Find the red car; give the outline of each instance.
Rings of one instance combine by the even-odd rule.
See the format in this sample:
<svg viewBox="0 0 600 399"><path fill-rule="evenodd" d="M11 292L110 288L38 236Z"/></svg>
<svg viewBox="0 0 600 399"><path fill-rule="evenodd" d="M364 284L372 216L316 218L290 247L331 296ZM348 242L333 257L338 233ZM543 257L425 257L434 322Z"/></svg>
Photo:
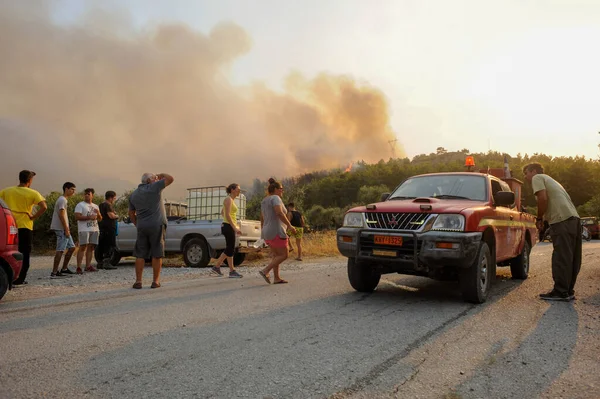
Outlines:
<svg viewBox="0 0 600 399"><path fill-rule="evenodd" d="M22 265L23 256L18 250L18 229L14 218L10 210L4 201L0 200L0 299L4 296L8 289L12 289L12 282L18 278Z"/></svg>

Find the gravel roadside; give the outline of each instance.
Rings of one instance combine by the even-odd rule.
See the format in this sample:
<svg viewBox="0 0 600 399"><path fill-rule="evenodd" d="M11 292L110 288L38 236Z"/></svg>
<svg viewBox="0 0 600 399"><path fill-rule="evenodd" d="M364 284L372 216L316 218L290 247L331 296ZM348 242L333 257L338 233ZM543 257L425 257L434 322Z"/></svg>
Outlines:
<svg viewBox="0 0 600 399"><path fill-rule="evenodd" d="M27 279L28 284L15 287L4 296L2 302L22 301L22 300L97 291L101 290L128 287L132 285L135 281L134 258L124 258L116 270L100 270L96 272L86 272L82 275L73 275L69 277L50 279L53 260L53 256L33 256ZM161 283L165 283L182 280L212 277L208 268L189 268L184 265L182 258L177 257L164 258L161 276ZM245 262L236 268L241 275L259 277L258 270L266 265L268 258ZM299 270L311 264L325 262L328 258L308 259L300 262L290 258L282 264L282 273L289 270ZM149 287L152 280L152 266L146 265L144 272L143 285ZM75 270L75 259L72 258L69 265L70 270ZM221 268L226 277L228 268L226 266ZM212 259L211 266L216 261Z"/></svg>

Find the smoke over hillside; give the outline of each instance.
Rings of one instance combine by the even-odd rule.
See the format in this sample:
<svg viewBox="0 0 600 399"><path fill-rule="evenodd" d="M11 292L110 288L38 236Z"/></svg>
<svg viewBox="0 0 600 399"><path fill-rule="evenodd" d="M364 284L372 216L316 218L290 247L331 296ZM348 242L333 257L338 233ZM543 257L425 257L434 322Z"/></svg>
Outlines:
<svg viewBox="0 0 600 399"><path fill-rule="evenodd" d="M178 191L188 186L250 181L255 177L265 179L272 175L282 177L324 168L337 167L352 160L377 161L390 155L388 140L396 138L389 125L388 106L384 95L378 90L347 77L322 74L312 79L293 73L286 79L284 92L275 92L259 82L247 87L236 87L228 82L228 67L251 48L251 38L242 28L232 23L219 24L206 34L178 24L165 24L137 31L122 14L91 13L79 25L59 26L52 22L47 2L40 1L0 1L0 134L12 144L0 146L0 186L15 184L18 170L31 169L38 172L34 185L43 192L58 190L64 181L71 180L80 188L114 189L118 191L135 186L143 172L166 172L175 175Z"/></svg>

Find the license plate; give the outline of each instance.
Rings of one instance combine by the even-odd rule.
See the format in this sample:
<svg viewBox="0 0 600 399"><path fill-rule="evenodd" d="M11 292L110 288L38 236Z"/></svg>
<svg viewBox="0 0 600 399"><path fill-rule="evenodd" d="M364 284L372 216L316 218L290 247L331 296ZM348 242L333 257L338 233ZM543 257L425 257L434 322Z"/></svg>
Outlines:
<svg viewBox="0 0 600 399"><path fill-rule="evenodd" d="M403 237L401 236L383 236L375 235L374 238L374 243L377 244L383 245L402 246L403 244Z"/></svg>
<svg viewBox="0 0 600 399"><path fill-rule="evenodd" d="M372 255L379 256L396 257L397 255L396 251L383 250L373 249L372 253L374 254Z"/></svg>

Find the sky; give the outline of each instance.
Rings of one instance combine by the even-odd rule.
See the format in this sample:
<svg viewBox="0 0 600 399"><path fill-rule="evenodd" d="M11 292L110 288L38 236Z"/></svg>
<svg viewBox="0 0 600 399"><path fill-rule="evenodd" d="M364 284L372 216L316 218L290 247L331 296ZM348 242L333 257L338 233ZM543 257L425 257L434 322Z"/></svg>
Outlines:
<svg viewBox="0 0 600 399"><path fill-rule="evenodd" d="M207 76L218 81L216 98L204 98L197 104L220 104L232 110L221 117L202 139L240 130L253 131L238 138L230 147L268 147L269 140L281 144L281 157L259 151L258 157L271 158L271 164L252 162L241 179L270 177L264 174L293 174L363 159L374 161L392 156L412 156L436 151L437 146L451 151L466 148L473 152L500 151L511 155L541 153L556 156L582 156L598 159L600 138L600 53L595 48L600 39L600 1L512 0L367 1L347 0L314 1L230 0L115 0L93 1L75 0L33 1L46 10L48 21L64 35L57 49L74 40L65 30L82 30L88 36L111 37L98 44L103 50L111 46L120 47L119 59L127 58L128 50L149 62L154 60L136 46L122 46L129 40L143 42L163 26L182 26L198 37L212 39L225 55L216 57ZM0 117L21 123L49 126L48 117L27 109L30 99L24 99L17 110L0 106ZM216 179L234 180L245 151L235 151L235 162L221 157L220 167L209 171ZM51 126L51 135L58 130L85 131L90 120L69 121ZM142 160L122 166L141 175ZM19 12L26 27L27 15L35 14L35 7L26 7ZM304 137L307 114L315 131L314 136ZM132 134L117 146L123 149L140 139ZM339 117L339 113L354 113L363 115L349 122L351 115ZM194 183L216 183L210 179L196 177ZM257 129L253 117L269 122ZM172 126L173 121L156 120L157 125ZM132 181L133 172L120 175L126 181ZM39 96L40 88L32 88L32 99ZM315 156L317 146L329 150ZM223 113L216 105L210 112ZM263 132L276 124L271 134ZM272 121L276 112L282 120ZM186 177L185 184L190 185L193 179ZM370 128L374 144L368 138ZM108 173L97 177L109 179ZM98 124L97 114L91 120Z"/></svg>

